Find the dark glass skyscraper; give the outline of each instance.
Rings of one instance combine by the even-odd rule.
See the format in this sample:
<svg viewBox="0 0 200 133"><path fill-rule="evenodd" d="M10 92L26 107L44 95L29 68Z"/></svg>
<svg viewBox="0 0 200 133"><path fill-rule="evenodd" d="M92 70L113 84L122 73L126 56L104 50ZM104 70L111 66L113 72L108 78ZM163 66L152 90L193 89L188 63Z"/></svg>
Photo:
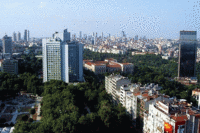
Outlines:
<svg viewBox="0 0 200 133"><path fill-rule="evenodd" d="M196 36L196 31L180 31L180 37L179 52L179 56L178 73L178 77L195 77L196 62L197 48Z"/></svg>

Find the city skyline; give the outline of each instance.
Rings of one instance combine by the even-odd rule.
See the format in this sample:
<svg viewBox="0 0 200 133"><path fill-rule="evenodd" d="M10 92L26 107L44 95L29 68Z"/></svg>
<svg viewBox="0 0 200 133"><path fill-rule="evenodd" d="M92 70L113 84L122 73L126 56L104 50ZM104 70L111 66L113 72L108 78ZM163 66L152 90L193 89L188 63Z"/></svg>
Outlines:
<svg viewBox="0 0 200 133"><path fill-rule="evenodd" d="M103 32L104 36L112 35L110 36L121 36L121 32L124 31L127 37L134 37L137 35L140 37L146 36L146 38L158 38L162 37L168 39L179 39L179 30L195 31L199 31L199 26L198 22L199 14L198 7L199 9L199 2L195 0L189 1L162 1L154 0L122 1L118 0L106 1L74 1L67 1L62 0L56 1L49 0L35 1L25 1L20 0L16 2L12 0L8 2L6 0L1 6L2 13L0 16L1 22L0 22L3 26L0 30L0 34L1 38L7 33L10 37L14 31L20 31L22 34L24 29L29 29L31 32L31 37L51 37L51 33L55 31L59 32L66 28L72 33L76 33L77 36L81 30L83 35L84 34L92 35L93 32L97 32L99 35ZM196 38L200 37L198 34Z"/></svg>

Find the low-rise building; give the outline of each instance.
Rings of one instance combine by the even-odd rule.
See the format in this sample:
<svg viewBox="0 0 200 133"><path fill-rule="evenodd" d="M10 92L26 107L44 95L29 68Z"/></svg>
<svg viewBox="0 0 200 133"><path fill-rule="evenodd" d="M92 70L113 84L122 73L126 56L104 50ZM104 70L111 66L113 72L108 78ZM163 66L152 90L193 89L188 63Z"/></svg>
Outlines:
<svg viewBox="0 0 200 133"><path fill-rule="evenodd" d="M5 59L3 60L4 59L0 60L0 64L1 70L2 72L6 72L12 74L18 74L18 61L13 59Z"/></svg>
<svg viewBox="0 0 200 133"><path fill-rule="evenodd" d="M198 88L197 88L192 91L192 95L198 102L198 107L200 107L200 98L199 100L200 96L200 89Z"/></svg>
<svg viewBox="0 0 200 133"><path fill-rule="evenodd" d="M159 91L160 90L163 88L157 85L159 84L156 85L153 83L150 84L147 84L143 86L141 86L138 84L132 84L122 85L120 89L121 89L120 96L121 96L120 101L125 108L127 109L127 113L131 116L132 120L136 120L137 117L143 120L143 113L144 111L148 111L149 107L149 105L155 101L156 100L164 100L162 99L168 100L169 98L169 96L160 94ZM141 122L141 126L142 128L142 124Z"/></svg>
<svg viewBox="0 0 200 133"><path fill-rule="evenodd" d="M106 72L112 73L113 72L118 71L122 73L132 73L134 71L134 67L132 63L118 63L117 60L110 58L112 59L106 59L103 61L95 61L95 62L92 60L83 60L83 65L85 69L93 71L96 74L102 74Z"/></svg>
<svg viewBox="0 0 200 133"><path fill-rule="evenodd" d="M149 106L149 111L144 112L144 121L143 132L146 133L199 133L200 129L200 112L193 107L193 109L190 104L188 104L185 99L176 100L176 98L174 99L169 100L171 101L157 101Z"/></svg>

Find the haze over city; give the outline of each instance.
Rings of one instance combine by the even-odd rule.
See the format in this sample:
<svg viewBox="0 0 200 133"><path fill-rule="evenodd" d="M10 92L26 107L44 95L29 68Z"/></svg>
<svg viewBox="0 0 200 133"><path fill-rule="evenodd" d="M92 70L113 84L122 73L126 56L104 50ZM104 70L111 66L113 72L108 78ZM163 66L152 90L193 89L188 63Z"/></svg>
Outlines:
<svg viewBox="0 0 200 133"><path fill-rule="evenodd" d="M6 1L7 0L2 0L1 8L0 21L1 28L0 29L0 36L4 36L5 34L11 35L14 31L23 33L24 29L29 29L31 37L50 37L52 33L56 31L60 32L66 28L73 34L79 35L79 30L84 34L92 34L92 32L96 32L100 35L102 31L106 37L109 33L115 36L121 36L121 31L125 31L127 37L133 37L136 35L141 36L145 36L148 38L159 38L161 37L169 39L178 39L180 30L198 31L200 27L199 20L199 6L200 2L196 0L176 0L178 1L166 0L162 1L156 0L129 0L125 1L115 0L96 0L98 1L86 0L83 1L79 0L71 1L73 0L34 0L28 1L20 0L16 1L12 0ZM196 38L200 38L198 34Z"/></svg>

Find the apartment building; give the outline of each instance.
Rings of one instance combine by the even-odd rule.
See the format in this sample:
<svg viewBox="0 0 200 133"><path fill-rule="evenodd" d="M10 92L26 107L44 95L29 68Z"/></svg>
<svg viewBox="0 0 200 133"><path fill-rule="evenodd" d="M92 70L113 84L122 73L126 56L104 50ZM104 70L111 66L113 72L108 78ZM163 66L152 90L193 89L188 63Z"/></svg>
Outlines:
<svg viewBox="0 0 200 133"><path fill-rule="evenodd" d="M116 75L112 74L108 76L105 76L105 88L107 92L107 93L112 95L112 99L115 104L118 104L120 101L120 86L125 84L129 84L132 82L126 77L124 77L120 75Z"/></svg>
<svg viewBox="0 0 200 133"><path fill-rule="evenodd" d="M192 90L192 95L198 102L198 107L200 107L200 98L199 100L200 96L200 89L199 88L195 88L197 89Z"/></svg>
<svg viewBox="0 0 200 133"><path fill-rule="evenodd" d="M140 117L142 121L143 117L143 112L148 110L149 108L149 104L153 103L156 100L161 100L163 99L168 100L169 96L160 94L159 91L160 90L163 88L157 85L159 84L156 85L153 83L149 84L147 84L143 86L141 86L138 84L129 84L125 85L125 84L120 87L120 102L127 110L127 112L131 117L134 121L137 117Z"/></svg>
<svg viewBox="0 0 200 133"><path fill-rule="evenodd" d="M144 112L144 121L143 132L146 133L199 133L200 129L200 111L196 109L186 102L186 100L182 99L178 100L175 98L167 102L168 101L157 101L149 106L149 111Z"/></svg>

